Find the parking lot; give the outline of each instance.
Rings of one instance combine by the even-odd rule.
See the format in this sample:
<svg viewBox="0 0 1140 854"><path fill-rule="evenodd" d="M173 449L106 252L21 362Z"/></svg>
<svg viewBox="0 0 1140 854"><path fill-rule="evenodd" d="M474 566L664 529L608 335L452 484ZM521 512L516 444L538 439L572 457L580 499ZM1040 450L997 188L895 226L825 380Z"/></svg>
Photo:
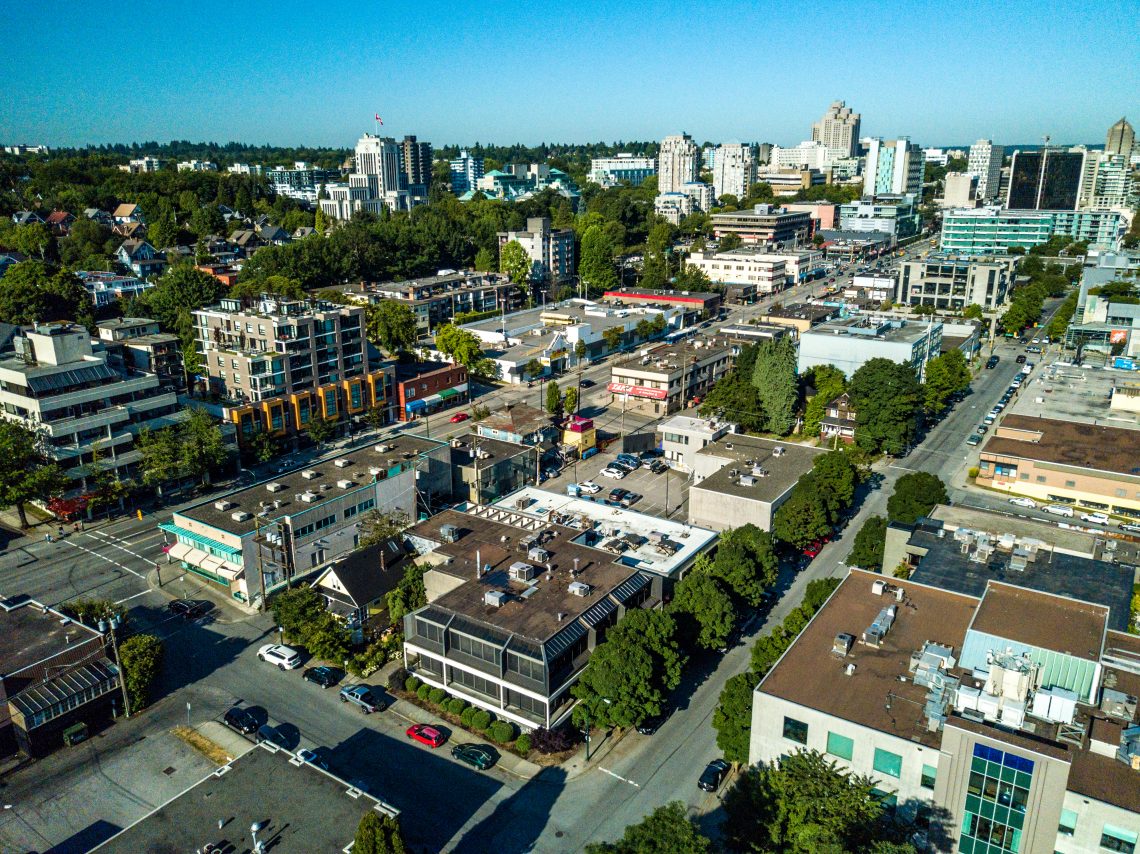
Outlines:
<svg viewBox="0 0 1140 854"><path fill-rule="evenodd" d="M601 487L601 491L589 497L599 501L607 500L613 489L621 488L642 496L629 507L641 513L679 520L687 519L688 488L690 481L689 475L670 469L657 475L650 471L647 464L619 479L608 478L600 473L621 453L617 443L605 452L596 455L587 460L570 464L556 478L548 479L541 485L543 489L560 494L566 494L566 487L577 482L591 481Z"/></svg>

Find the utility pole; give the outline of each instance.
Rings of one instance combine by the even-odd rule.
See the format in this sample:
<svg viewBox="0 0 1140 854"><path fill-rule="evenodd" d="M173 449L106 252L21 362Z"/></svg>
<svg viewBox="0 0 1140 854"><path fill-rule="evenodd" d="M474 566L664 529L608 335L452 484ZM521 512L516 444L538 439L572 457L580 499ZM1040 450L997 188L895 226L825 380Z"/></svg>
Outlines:
<svg viewBox="0 0 1140 854"><path fill-rule="evenodd" d="M129 719L131 715L130 702L125 683L125 678L122 665L118 651L116 632L121 624L121 617L117 614L112 614L109 619L100 619L98 625L99 631L105 635L109 634L112 642L113 652L119 678L119 683L123 699L125 716Z"/></svg>
<svg viewBox="0 0 1140 854"><path fill-rule="evenodd" d="M266 593L264 573L261 544L260 525L259 520L255 516L255 534L254 543L257 553L257 565L261 596L259 606L259 612L264 613L266 606Z"/></svg>

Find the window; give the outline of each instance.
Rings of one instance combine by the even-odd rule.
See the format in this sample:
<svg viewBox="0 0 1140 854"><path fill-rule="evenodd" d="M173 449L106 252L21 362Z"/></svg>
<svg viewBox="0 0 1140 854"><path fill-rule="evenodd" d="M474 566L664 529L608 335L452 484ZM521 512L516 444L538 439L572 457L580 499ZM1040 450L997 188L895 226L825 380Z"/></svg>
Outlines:
<svg viewBox="0 0 1140 854"><path fill-rule="evenodd" d="M1138 837L1135 833L1106 824L1103 827L1100 842L1100 847L1106 850L1128 854L1135 852Z"/></svg>
<svg viewBox="0 0 1140 854"><path fill-rule="evenodd" d="M808 734L808 726L807 724L785 716L783 726L783 737L796 742L802 745L806 745Z"/></svg>
<svg viewBox="0 0 1140 854"><path fill-rule="evenodd" d="M902 756L876 747L874 754L874 759L873 766L874 770L892 777L899 778L901 774Z"/></svg>
<svg viewBox="0 0 1140 854"><path fill-rule="evenodd" d="M921 787L932 790L934 789L937 775L937 767L929 765L923 764L920 783Z"/></svg>
<svg viewBox="0 0 1140 854"><path fill-rule="evenodd" d="M1127 489L1116 489L1115 492L1116 497L1127 497Z"/></svg>
<svg viewBox="0 0 1140 854"><path fill-rule="evenodd" d="M1075 831L1078 815L1074 810L1063 809L1061 814L1058 831L1058 834L1065 836L1072 836Z"/></svg>
<svg viewBox="0 0 1140 854"><path fill-rule="evenodd" d="M826 753L851 761L853 752L853 739L829 731L827 737Z"/></svg>
<svg viewBox="0 0 1140 854"><path fill-rule="evenodd" d="M1045 483L1046 481L1046 477L1042 475L1037 475L1036 478L1036 482L1041 483Z"/></svg>
<svg viewBox="0 0 1140 854"><path fill-rule="evenodd" d="M1075 480L1066 480L1065 483L1065 487L1068 488L1075 488L1076 485Z"/></svg>

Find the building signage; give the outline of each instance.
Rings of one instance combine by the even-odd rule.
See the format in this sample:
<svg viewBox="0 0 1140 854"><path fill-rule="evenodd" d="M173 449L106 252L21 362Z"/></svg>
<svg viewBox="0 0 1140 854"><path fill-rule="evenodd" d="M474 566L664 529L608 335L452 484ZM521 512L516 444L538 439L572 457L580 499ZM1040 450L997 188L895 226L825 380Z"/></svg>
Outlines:
<svg viewBox="0 0 1140 854"><path fill-rule="evenodd" d="M656 389L643 386L626 384L617 382L610 382L606 388L612 393L659 400L663 400L667 398L668 392L666 389Z"/></svg>
<svg viewBox="0 0 1140 854"><path fill-rule="evenodd" d="M1123 330L1113 329L1110 333L1109 340L1110 344L1127 343L1128 339L1128 330Z"/></svg>
<svg viewBox="0 0 1140 854"><path fill-rule="evenodd" d="M1136 366L1135 362L1132 358L1122 357L1115 357L1113 361L1113 367L1122 370L1136 370Z"/></svg>

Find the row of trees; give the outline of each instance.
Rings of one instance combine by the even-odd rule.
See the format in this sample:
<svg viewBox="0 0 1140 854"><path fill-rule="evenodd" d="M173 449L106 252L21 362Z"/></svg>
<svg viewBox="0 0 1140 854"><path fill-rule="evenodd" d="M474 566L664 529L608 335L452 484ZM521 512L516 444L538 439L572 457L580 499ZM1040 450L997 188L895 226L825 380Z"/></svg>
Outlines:
<svg viewBox="0 0 1140 854"><path fill-rule="evenodd" d="M1014 289L1009 306L999 319L999 324L1005 332L1015 334L1037 322L1041 315L1045 299L1063 296L1080 274L1080 264L1073 264L1065 267L1055 262L1045 263L1038 254L1025 257L1019 265L1018 275L1028 277L1028 282Z"/></svg>
<svg viewBox="0 0 1140 854"><path fill-rule="evenodd" d="M887 508L888 516L870 516L857 533L847 560L847 564L878 571L882 568L886 531L891 522L912 527L922 517L927 515L936 505L946 503L949 499L945 484L936 475L925 472L911 472L899 478L889 499Z"/></svg>
<svg viewBox="0 0 1140 854"><path fill-rule="evenodd" d="M854 500L856 486L863 474L855 460L856 455L846 449L827 452L816 457L811 471L801 477L785 502L776 510L772 522L772 531L776 538L801 549L830 534L836 524L841 520Z"/></svg>

